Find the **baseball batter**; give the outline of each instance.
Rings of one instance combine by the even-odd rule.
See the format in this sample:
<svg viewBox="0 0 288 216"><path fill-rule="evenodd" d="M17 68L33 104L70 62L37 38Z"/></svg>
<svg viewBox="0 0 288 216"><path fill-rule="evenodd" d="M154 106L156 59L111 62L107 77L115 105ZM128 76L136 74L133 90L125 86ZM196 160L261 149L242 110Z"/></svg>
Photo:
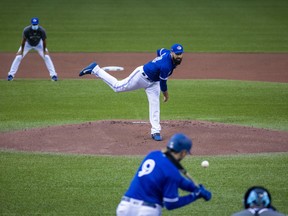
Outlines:
<svg viewBox="0 0 288 216"><path fill-rule="evenodd" d="M17 71L22 60L28 52L32 49L36 50L40 56L41 56L45 63L50 75L52 81L57 81L58 79L53 63L49 55L48 50L46 46L46 38L47 38L45 29L41 26L39 24L39 19L35 17L31 19L31 25L25 27L22 36L22 41L21 45L11 66L7 79L8 81L12 81L14 78Z"/></svg>
<svg viewBox="0 0 288 216"><path fill-rule="evenodd" d="M181 175L175 163L179 163L183 159L190 153L192 146L192 141L185 134L177 133L172 136L167 144L165 151L153 151L145 157L137 171L128 189L122 198L116 210L118 216L133 216L137 215L146 216L159 216L162 212L162 207L166 207L166 209L171 210L182 207L191 203L202 197L208 202L211 198L211 192L205 189L203 185L198 186L192 181L187 179ZM179 188L190 193L179 197L178 190Z"/></svg>
<svg viewBox="0 0 288 216"><path fill-rule="evenodd" d="M115 78L99 67L97 63L93 62L82 70L78 76L82 76L88 74L93 74L100 78L107 84L116 92L121 92L130 91L142 88L145 89L146 94L148 98L149 106L149 118L151 125L151 136L154 140L158 141L162 141L162 137L160 134L161 129L160 120L160 104L159 100L160 96L160 90L163 94L164 98L164 102L167 102L169 97L168 92L167 83L168 77L172 75L173 71L177 66L181 64L182 59L184 50L182 45L178 44L174 44L170 50L164 48L157 50L157 57L151 61L143 65L138 67L126 78L120 81Z"/></svg>

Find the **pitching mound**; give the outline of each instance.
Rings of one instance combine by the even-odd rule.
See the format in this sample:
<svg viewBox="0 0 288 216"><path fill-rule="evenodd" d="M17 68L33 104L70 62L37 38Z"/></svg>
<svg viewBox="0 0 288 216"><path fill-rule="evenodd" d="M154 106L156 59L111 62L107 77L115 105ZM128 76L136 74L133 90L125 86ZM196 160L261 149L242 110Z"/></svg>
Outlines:
<svg viewBox="0 0 288 216"><path fill-rule="evenodd" d="M1 147L3 148L27 151L54 152L90 154L115 155L143 155L152 150L164 148L168 140L174 133L181 132L185 133L193 139L193 155L212 155L237 154L252 153L275 152L288 152L288 147L287 143L288 137L288 133L240 126L230 125L200 121L168 121L162 122L163 132L162 134L164 139L162 142L157 142L151 139L149 134L150 126L149 122L133 121L123 121L100 121L74 125L56 126L45 128L32 129L14 132L0 133Z"/></svg>

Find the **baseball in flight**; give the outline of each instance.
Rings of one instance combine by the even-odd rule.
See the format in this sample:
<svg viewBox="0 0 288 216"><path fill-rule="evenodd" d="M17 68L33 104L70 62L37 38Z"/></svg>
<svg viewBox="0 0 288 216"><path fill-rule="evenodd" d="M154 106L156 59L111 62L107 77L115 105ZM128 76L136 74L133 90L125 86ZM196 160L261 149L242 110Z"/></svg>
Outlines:
<svg viewBox="0 0 288 216"><path fill-rule="evenodd" d="M205 168L209 167L209 162L207 160L203 160L205 161L202 161L201 165L204 169Z"/></svg>

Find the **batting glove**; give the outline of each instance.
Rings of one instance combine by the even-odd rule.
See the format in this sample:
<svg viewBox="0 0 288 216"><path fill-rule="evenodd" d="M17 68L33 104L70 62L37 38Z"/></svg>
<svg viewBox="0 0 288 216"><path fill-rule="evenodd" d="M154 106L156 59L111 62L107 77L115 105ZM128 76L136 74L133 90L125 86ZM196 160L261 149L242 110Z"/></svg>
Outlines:
<svg viewBox="0 0 288 216"><path fill-rule="evenodd" d="M205 188L201 183L199 186L200 195L205 201L209 201L212 197L212 193Z"/></svg>

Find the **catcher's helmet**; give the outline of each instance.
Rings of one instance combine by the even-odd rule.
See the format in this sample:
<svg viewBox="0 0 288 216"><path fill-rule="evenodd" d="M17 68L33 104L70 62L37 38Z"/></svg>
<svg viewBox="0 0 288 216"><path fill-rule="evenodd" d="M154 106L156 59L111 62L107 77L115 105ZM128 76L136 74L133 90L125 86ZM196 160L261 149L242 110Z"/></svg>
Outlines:
<svg viewBox="0 0 288 216"><path fill-rule="evenodd" d="M254 186L250 188L249 188L245 194L244 197L244 205L245 209L246 209L252 206L262 207L273 208L271 205L271 196L268 190L263 187L259 186Z"/></svg>
<svg viewBox="0 0 288 216"><path fill-rule="evenodd" d="M181 152L183 150L187 150L188 153L191 154L190 149L191 151L192 145L192 140L185 135L180 133L177 133L172 136L167 144L167 148L175 151L176 152Z"/></svg>

